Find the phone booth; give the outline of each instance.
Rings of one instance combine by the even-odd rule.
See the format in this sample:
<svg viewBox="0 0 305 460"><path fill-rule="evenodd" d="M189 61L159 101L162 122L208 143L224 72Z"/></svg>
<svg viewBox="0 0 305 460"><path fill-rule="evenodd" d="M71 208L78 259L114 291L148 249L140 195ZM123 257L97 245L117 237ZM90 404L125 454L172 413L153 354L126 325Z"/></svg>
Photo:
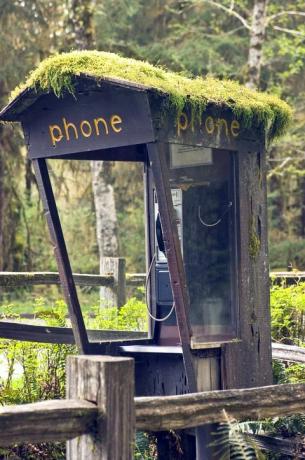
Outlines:
<svg viewBox="0 0 305 460"><path fill-rule="evenodd" d="M225 104L209 102L204 110L194 116L192 105L187 103L183 109L172 110L166 93L138 83L105 76L101 79L84 73L73 76L74 95L66 90L60 98L51 91L37 91L31 87L24 89L1 113L1 120L21 122L29 155L33 164L48 223L77 346L80 353L124 354L135 358L137 395L173 395L206 390L253 387L271 384L271 344L268 281L265 143L266 132L261 123L246 123ZM147 338L100 341L96 335L94 341L89 340L77 295L48 171L48 162L55 158L69 160L129 161L142 163L145 188L146 256L147 265L146 298L149 310L150 326ZM206 452L197 454L197 458L209 458Z"/></svg>

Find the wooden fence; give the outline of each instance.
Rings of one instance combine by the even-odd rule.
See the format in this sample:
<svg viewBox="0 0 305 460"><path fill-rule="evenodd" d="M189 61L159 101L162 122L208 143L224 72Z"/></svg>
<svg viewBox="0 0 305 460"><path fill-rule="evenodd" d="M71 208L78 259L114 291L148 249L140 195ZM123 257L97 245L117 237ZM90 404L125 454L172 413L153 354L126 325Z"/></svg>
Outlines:
<svg viewBox="0 0 305 460"><path fill-rule="evenodd" d="M305 412L305 384L291 384L236 390L213 391L179 396L155 397L134 397L134 360L130 358L99 356L70 356L67 365L67 399L42 402L17 406L8 406L0 408L0 446L7 446L15 443L26 442L30 443L68 440L67 445L67 459L106 460L132 460L136 429L155 432L190 428L206 424L227 421L228 417L238 421L249 420L259 420L266 417L274 417Z"/></svg>
<svg viewBox="0 0 305 460"><path fill-rule="evenodd" d="M250 419L257 420L267 417L290 415L300 412L305 412L305 385L280 385L253 389L217 391L171 397L133 398L134 385L133 378L133 360L126 358L118 358L81 356L69 358L68 367L67 400L49 401L19 406L2 407L0 411L0 445L4 446L19 442L36 442L69 440L67 444L67 458L71 460L75 458L112 460L121 459L132 459L132 454L135 428L152 431L184 429L208 423L220 422L226 419L225 413L239 421ZM82 286L103 287L110 290L109 297L116 306L125 302L126 287L136 287L145 284L145 274L125 274L125 264L119 263L114 271L100 275L74 274L75 284ZM48 327L5 322L0 323L0 337L55 343L75 343L71 328ZM58 273L43 272L31 273L6 273L0 273L0 287L13 288L26 285L43 285L60 284ZM257 443L263 448L291 455L298 451L298 458L305 458L305 453L300 453L300 445L292 441L272 437L245 434L246 437L254 436ZM272 347L273 358L291 362L305 363L305 349L273 342ZM91 340L108 340L116 338L123 340L125 331L88 331L88 335ZM305 280L305 273L288 273L272 274L273 281L289 284ZM142 333L130 333L136 338L144 337Z"/></svg>
<svg viewBox="0 0 305 460"><path fill-rule="evenodd" d="M76 285L80 286L99 287L103 287L103 296L109 305L117 306L119 307L125 304L126 300L126 287L136 287L144 285L146 276L144 273L138 273L130 274L125 272L125 266L124 259L120 258L106 258L109 264L103 266L112 270L101 275L93 274L73 274L74 281ZM55 272L0 272L0 288L15 288L27 286L42 285L60 285L60 281L59 274Z"/></svg>
<svg viewBox="0 0 305 460"><path fill-rule="evenodd" d="M112 258L108 257L104 259L104 273L99 275L95 274L82 274L74 273L73 277L76 285L80 286L103 287L103 294L108 301L114 306L122 306L126 301L126 287L136 287L145 285L146 273L126 273L125 266L126 268L125 259L121 258ZM60 285L60 281L59 274L55 272L0 272L0 288L15 288L24 286L43 285ZM305 281L305 272L270 272L270 278L277 283L284 282L288 284L297 283L301 281Z"/></svg>
<svg viewBox="0 0 305 460"><path fill-rule="evenodd" d="M126 287L137 287L145 285L146 274L140 273L130 274L125 272L125 263L122 263L122 258L107 258L104 267L110 267L113 271L101 275L91 274L73 274L75 284L79 286L103 287L110 290L108 297L114 305L118 305L118 301L125 303L126 297ZM11 322L7 321L3 322L0 321L0 337L3 338L20 340L64 344L74 344L74 338L72 329L70 328L31 325L22 323ZM55 272L0 272L0 288L15 288L24 286L45 285L60 285L60 281L59 274ZM287 361L305 363L305 350L292 346L274 343L272 345L272 354L273 358ZM126 335L126 331L110 331L88 330L88 337L90 341L105 340L123 339ZM296 283L300 281L305 281L305 272L271 272L270 277L277 282ZM128 332L128 338L145 338L147 333L135 332Z"/></svg>

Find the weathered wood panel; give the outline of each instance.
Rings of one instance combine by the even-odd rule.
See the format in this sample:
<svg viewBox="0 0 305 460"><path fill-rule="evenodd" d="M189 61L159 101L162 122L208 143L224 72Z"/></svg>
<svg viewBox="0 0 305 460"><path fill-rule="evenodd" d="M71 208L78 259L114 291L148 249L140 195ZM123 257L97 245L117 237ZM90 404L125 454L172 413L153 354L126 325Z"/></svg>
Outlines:
<svg viewBox="0 0 305 460"><path fill-rule="evenodd" d="M70 399L72 400L62 400L46 401L30 404L0 407L0 446L8 446L16 443L27 442L33 443L38 442L63 441L79 436L92 430L97 416L103 416L99 412L96 405L90 402Z"/></svg>
<svg viewBox="0 0 305 460"><path fill-rule="evenodd" d="M273 282L277 284L282 284L284 280L285 284L286 285L290 286L288 285L296 284L300 282L305 282L305 272L301 271L293 271L289 272L272 272L270 273L270 277Z"/></svg>
<svg viewBox="0 0 305 460"><path fill-rule="evenodd" d="M131 460L133 456L135 423L134 404L134 364L133 359L129 358L102 356L70 356L68 360L67 377L67 397L84 399L94 402L105 416L97 421L94 433L82 436L67 443L67 460Z"/></svg>
<svg viewBox="0 0 305 460"><path fill-rule="evenodd" d="M0 287L17 287L31 285L60 285L60 281L59 274L55 272L0 272ZM73 278L76 285L97 287L104 286L112 286L114 282L114 278L113 273L96 275L98 274L83 274L73 273ZM126 284L129 286L140 286L145 284L146 274L144 273L136 273L132 274L126 273Z"/></svg>
<svg viewBox="0 0 305 460"><path fill-rule="evenodd" d="M100 272L112 274L113 278L113 283L107 286L103 286L100 291L101 299L106 306L112 307L114 306L119 307L123 306L126 302L126 276L125 271L126 261L124 258L116 257L103 257L100 261Z"/></svg>
<svg viewBox="0 0 305 460"><path fill-rule="evenodd" d="M276 343L272 343L272 358L290 362L303 363L305 364L305 348L294 346Z"/></svg>
<svg viewBox="0 0 305 460"><path fill-rule="evenodd" d="M172 430L189 428L211 423L223 422L227 420L224 411L231 417L239 421L252 420L259 420L264 418L296 414L305 412L305 384L288 384L240 390L226 390L197 393L179 396L160 397L149 397L135 398L136 412L136 425L138 429L152 431Z"/></svg>
<svg viewBox="0 0 305 460"><path fill-rule="evenodd" d="M54 272L0 272L0 287L17 287L31 285L60 285L60 281L59 274ZM75 284L81 286L110 286L113 284L114 280L113 274L98 275L90 274L80 274L74 273L73 277Z"/></svg>
<svg viewBox="0 0 305 460"><path fill-rule="evenodd" d="M247 149L253 151L258 147L262 134L258 129L248 128L242 123L238 121L232 111L221 106L217 107L209 107L202 113L200 117L193 117L191 112L190 106L186 107L178 116L174 113L167 113L167 119L162 114L162 107L160 111L160 99L153 94L149 93L151 110L155 128L156 136L159 142L166 142L209 147L237 151L235 150ZM166 99L163 99L166 105Z"/></svg>
<svg viewBox="0 0 305 460"><path fill-rule="evenodd" d="M269 385L272 381L271 358L271 344L269 296L269 283L267 233L267 220L265 164L264 146L261 146L261 150L256 153L245 151L238 153L238 172L237 185L239 205L240 226L239 230L240 240L239 257L240 263L238 271L240 288L239 321L240 329L239 333L240 343L223 344L222 364L223 388L246 388L264 385Z"/></svg>
<svg viewBox="0 0 305 460"><path fill-rule="evenodd" d="M53 157L76 153L88 152L88 159L90 159L90 152L98 150L130 145L140 144L153 141L154 137L149 107L145 91L138 89L131 90L105 83L95 91L78 91L75 96L66 94L64 98L58 98L53 94L44 95L35 102L22 116L22 124L28 150L29 158Z"/></svg>

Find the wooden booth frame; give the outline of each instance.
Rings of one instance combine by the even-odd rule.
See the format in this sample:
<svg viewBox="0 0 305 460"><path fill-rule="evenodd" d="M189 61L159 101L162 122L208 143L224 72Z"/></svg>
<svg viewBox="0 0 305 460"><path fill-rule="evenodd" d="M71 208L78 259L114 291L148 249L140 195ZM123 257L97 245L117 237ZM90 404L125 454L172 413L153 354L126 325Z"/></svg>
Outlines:
<svg viewBox="0 0 305 460"><path fill-rule="evenodd" d="M177 114L165 112L168 102L165 96L159 94L144 86L106 78L99 84L94 78L82 76L76 78L75 85L77 100L70 93L59 99L53 94L38 95L31 89L25 90L0 113L0 119L11 121L21 121L30 158L33 162L38 185L43 203L58 264L60 278L69 310L76 345L81 353L90 354L110 353L119 355L122 344L154 344L155 323L151 323L150 334L147 339L89 341L80 306L47 166L48 159L137 161L144 164L146 215L152 207L151 183L155 184L176 315L189 391L193 392L198 390L195 371L197 357L221 355L222 371L222 388L245 387L269 383L271 378L271 354L270 323L268 319L268 288L266 228L266 209L256 209L258 204L248 198L250 181L253 188L253 198L259 200L266 200L265 161L265 134L259 129L241 127L230 110L219 107L208 107L201 125L197 125L187 107L177 120ZM208 147L233 152L238 165L236 178L238 194L237 204L238 220L237 232L238 246L238 295L241 307L237 313L239 330L235 340L221 340L217 343L192 343L192 334L189 316L190 307L186 279L170 187L168 167L166 163L166 150L169 143ZM97 121L101 106L111 121L113 130L101 139L97 136L81 136L69 139L67 127L68 113L72 124L80 126L85 122L84 116ZM258 215L261 244L260 251L252 260L249 254L249 233L252 227L249 216ZM154 255L152 219L147 218L146 232L147 250L147 269ZM253 314L244 310L250 301L249 282L257 289L259 306L253 305ZM242 369L254 349L256 354L252 364L252 370L246 374ZM153 278L149 292L150 304L155 309ZM53 127L53 145L48 136L48 128ZM64 124L66 137L62 140L64 130L60 131L59 122ZM257 174L254 179L249 176L249 163L253 173ZM240 335L245 337L248 345L244 348ZM254 324L249 333L249 318ZM264 273L258 274L259 268L264 266ZM118 124L124 121L121 132ZM80 106L76 114L75 104Z"/></svg>

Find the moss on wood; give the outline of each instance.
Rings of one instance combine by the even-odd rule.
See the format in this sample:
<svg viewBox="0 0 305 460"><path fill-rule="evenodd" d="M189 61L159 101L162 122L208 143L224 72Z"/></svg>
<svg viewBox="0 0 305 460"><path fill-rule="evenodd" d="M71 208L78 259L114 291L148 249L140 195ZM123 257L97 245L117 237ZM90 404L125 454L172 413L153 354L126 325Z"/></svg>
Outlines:
<svg viewBox="0 0 305 460"><path fill-rule="evenodd" d="M87 75L100 80L104 78L115 78L144 85L169 96L169 110L175 110L178 114L187 104L191 105L193 116L200 116L209 104L231 109L245 127L263 127L270 141L284 133L291 118L291 108L276 96L251 90L234 81L226 80L220 80L210 77L188 78L142 61L122 57L112 53L93 51L75 51L70 53L59 54L46 59L31 73L25 83L13 91L11 98L15 98L23 90L27 88L33 88L40 92L48 92L52 91L59 97L66 91L74 94L75 76Z"/></svg>
<svg viewBox="0 0 305 460"><path fill-rule="evenodd" d="M259 236L255 227L254 219L253 216L250 220L249 227L249 254L251 258L252 259L256 259L260 251L261 246L261 242Z"/></svg>

